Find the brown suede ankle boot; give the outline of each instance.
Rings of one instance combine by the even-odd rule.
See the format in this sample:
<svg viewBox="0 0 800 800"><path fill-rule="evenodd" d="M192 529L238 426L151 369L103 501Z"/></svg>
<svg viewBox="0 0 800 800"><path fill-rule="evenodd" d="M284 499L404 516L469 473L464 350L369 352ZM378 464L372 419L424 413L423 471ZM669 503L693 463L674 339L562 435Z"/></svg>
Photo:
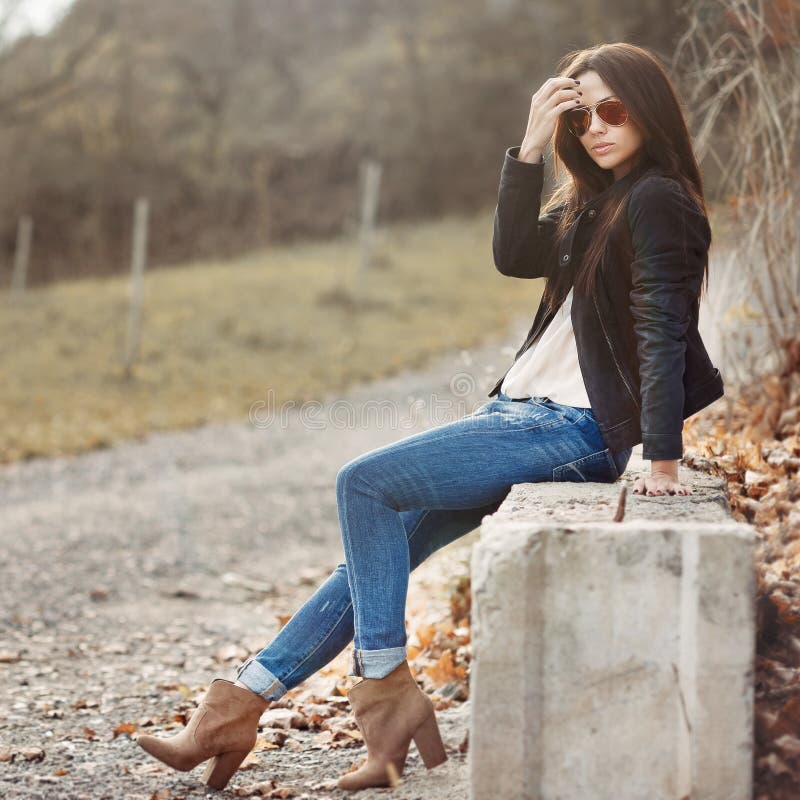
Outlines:
<svg viewBox="0 0 800 800"><path fill-rule="evenodd" d="M355 790L376 786L392 785L392 772L399 776L403 772L411 739L413 739L426 767L430 769L444 762L447 758L436 721L433 705L429 697L419 688L410 671L408 662L404 661L390 673L382 679L365 678L349 690L347 695L353 709L356 721L366 743L368 755L367 762L357 770L341 775L337 784L340 789Z"/></svg>
<svg viewBox="0 0 800 800"><path fill-rule="evenodd" d="M242 688L223 678L214 678L203 700L193 713L186 727L176 735L168 738L159 738L148 735L138 735L137 742L148 753L173 768L182 771L189 771L202 762L211 758L201 779L212 788L222 790L256 743L258 722L262 712L272 704L248 689Z"/></svg>

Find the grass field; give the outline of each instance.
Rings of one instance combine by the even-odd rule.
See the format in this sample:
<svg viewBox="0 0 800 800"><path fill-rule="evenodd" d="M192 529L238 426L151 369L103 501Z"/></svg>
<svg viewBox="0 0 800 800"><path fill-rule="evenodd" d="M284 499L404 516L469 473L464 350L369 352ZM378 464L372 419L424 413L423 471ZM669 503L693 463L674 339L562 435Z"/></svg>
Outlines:
<svg viewBox="0 0 800 800"><path fill-rule="evenodd" d="M355 382L388 375L402 368L424 365L433 356L447 349L472 346L484 340L489 330L501 334L516 315L534 314L544 283L504 277L497 272L491 257L493 208L469 218L446 218L427 224L400 224L380 229L375 267L359 280L357 243L350 239L269 248L232 261L160 267L145 274L143 329L139 358L130 376L125 375L123 360L128 332L128 276L70 282L29 290L20 298L0 291L0 419L0 462L78 452L141 436L150 431L191 427L213 420L245 419L254 403L312 400ZM715 237L723 235L725 215L710 211Z"/></svg>
<svg viewBox="0 0 800 800"><path fill-rule="evenodd" d="M266 249L229 262L198 263L154 269L145 274L142 338L138 360L130 376L125 375L123 363L128 327L128 276L74 281L28 290L21 298L0 292L0 418L0 461L78 452L163 429L185 428L221 419L246 418L252 403L266 402L270 389L275 403L321 397L354 382L391 374L401 368L420 365L445 349L471 346L485 339L487 330L503 331L513 316L534 312L543 284L504 277L494 269L491 252L492 210L469 218L450 218L424 225L396 225L380 231L376 266L359 281L357 242L345 239Z"/></svg>

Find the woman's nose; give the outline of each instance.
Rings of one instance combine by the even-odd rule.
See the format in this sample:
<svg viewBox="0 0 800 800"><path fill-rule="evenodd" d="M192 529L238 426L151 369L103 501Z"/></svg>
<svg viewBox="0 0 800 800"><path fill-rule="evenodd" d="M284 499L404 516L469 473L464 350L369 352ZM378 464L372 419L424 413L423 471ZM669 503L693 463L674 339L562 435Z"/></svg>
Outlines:
<svg viewBox="0 0 800 800"><path fill-rule="evenodd" d="M597 113L596 109L592 109L590 112L590 125L588 130L597 132L601 132L605 130L605 126L603 122Z"/></svg>

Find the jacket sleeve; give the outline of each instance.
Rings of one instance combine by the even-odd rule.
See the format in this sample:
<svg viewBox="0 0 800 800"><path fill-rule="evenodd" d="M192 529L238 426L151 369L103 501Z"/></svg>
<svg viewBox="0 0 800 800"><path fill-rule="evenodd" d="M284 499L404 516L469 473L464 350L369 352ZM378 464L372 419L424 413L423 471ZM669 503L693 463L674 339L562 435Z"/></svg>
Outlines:
<svg viewBox="0 0 800 800"><path fill-rule="evenodd" d="M636 184L629 199L628 214L633 250L631 269L630 309L634 322L640 375L643 458L647 460L665 460L680 459L684 453L682 444L686 332L691 320L692 308L699 295L710 239L710 228L707 220L678 182L662 176L650 176Z"/></svg>
<svg viewBox="0 0 800 800"><path fill-rule="evenodd" d="M501 172L497 204L494 217L493 250L494 263L500 273L507 276L522 278L548 277L556 264L551 251L553 236L563 205L539 217L543 184L544 162L530 163L518 159L520 145L507 149Z"/></svg>

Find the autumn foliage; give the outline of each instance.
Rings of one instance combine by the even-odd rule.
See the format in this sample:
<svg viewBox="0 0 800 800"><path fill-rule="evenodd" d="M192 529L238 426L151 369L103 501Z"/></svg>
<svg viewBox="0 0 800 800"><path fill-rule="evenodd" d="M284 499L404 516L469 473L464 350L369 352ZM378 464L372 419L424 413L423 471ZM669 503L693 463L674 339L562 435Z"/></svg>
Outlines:
<svg viewBox="0 0 800 800"><path fill-rule="evenodd" d="M800 471L800 338L784 338L785 367L780 374L764 376L730 396L720 412L701 414L686 423L686 464L725 478L734 518L756 527L756 546L754 554L757 587L756 598L757 647L755 657L755 728L754 799L759 800L787 800L798 797L800 782L800 620Z"/></svg>

